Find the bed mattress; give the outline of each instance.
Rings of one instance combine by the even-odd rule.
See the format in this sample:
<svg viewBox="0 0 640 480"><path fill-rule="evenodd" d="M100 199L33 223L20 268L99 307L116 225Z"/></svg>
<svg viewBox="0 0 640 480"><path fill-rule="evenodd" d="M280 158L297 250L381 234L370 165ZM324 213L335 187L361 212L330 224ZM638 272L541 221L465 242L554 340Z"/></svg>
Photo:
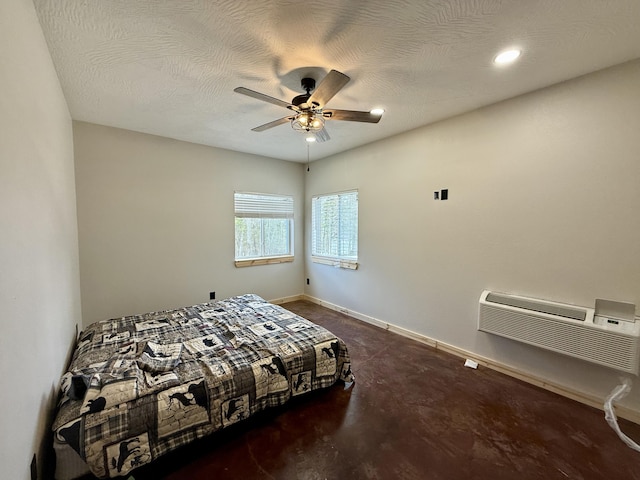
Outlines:
<svg viewBox="0 0 640 480"><path fill-rule="evenodd" d="M252 293L221 301L97 322L81 333L68 370L62 377L59 407L53 426L57 451L67 453L60 460L56 475L58 479L74 478L83 462L97 478L120 477L168 452L244 419L266 408L282 405L292 397L330 386L338 380L353 382L347 348L343 341L327 330ZM72 471L64 471L70 449L77 453Z"/></svg>

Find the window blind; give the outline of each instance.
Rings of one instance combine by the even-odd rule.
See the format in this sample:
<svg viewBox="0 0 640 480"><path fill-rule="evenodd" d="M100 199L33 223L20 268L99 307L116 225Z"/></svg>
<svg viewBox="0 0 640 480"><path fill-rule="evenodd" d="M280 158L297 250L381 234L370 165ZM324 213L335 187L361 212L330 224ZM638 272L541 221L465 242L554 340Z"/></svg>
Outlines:
<svg viewBox="0 0 640 480"><path fill-rule="evenodd" d="M241 193L237 192L234 194L235 214L236 217L245 218L280 218L293 219L293 197L276 195L247 193Z"/></svg>

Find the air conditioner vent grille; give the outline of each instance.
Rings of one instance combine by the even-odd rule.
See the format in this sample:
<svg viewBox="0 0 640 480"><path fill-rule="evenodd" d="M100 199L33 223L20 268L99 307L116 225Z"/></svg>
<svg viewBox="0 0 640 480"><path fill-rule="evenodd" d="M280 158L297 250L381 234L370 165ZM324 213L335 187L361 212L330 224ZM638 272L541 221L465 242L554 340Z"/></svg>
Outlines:
<svg viewBox="0 0 640 480"><path fill-rule="evenodd" d="M577 320L584 321L586 317L586 312L584 308L575 307L541 302L536 300L495 293L489 293L486 298L488 302L521 308L528 310L560 316Z"/></svg>
<svg viewBox="0 0 640 480"><path fill-rule="evenodd" d="M484 292L480 302L478 329L487 332L620 370L632 373L638 373L640 329L631 334L593 325L593 310L567 305L488 292Z"/></svg>

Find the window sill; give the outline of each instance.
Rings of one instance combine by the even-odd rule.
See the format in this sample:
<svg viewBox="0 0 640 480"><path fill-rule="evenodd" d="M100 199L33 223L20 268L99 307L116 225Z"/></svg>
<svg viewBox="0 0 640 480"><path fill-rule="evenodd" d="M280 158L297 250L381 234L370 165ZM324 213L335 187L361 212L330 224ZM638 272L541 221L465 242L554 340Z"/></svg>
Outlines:
<svg viewBox="0 0 640 480"><path fill-rule="evenodd" d="M284 256L276 257L262 258L239 260L235 260L235 266L239 268L241 267L245 267L261 265L274 264L285 263L294 261L294 256L292 255L290 256Z"/></svg>
<svg viewBox="0 0 640 480"><path fill-rule="evenodd" d="M338 268L348 269L355 270L358 268L358 262L354 260L349 260L332 258L312 256L311 258L312 262L322 264L329 265Z"/></svg>

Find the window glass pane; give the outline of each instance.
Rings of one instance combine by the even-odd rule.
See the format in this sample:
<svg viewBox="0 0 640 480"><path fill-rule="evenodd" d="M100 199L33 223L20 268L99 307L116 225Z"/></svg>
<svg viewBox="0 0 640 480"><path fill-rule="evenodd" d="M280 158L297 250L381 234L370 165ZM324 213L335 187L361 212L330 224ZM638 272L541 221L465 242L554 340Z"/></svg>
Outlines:
<svg viewBox="0 0 640 480"><path fill-rule="evenodd" d="M357 192L347 192L345 193L313 197L312 202L312 255L351 259L357 259L358 234L358 199Z"/></svg>
<svg viewBox="0 0 640 480"><path fill-rule="evenodd" d="M236 259L241 258L252 258L259 257L261 252L261 220L252 218L235 218L235 255Z"/></svg>
<svg viewBox="0 0 640 480"><path fill-rule="evenodd" d="M263 241L264 249L263 256L270 256L285 255L290 252L289 245L289 219L284 219L267 218L262 219L263 227Z"/></svg>
<svg viewBox="0 0 640 480"><path fill-rule="evenodd" d="M353 195L342 195L340 198L340 223L339 228L340 232L339 241L339 255L343 257L349 257L353 258L357 257L357 233L358 219L357 196Z"/></svg>
<svg viewBox="0 0 640 480"><path fill-rule="evenodd" d="M234 196L235 210L235 260L292 255L293 215L293 197L262 194L240 193L236 192Z"/></svg>

